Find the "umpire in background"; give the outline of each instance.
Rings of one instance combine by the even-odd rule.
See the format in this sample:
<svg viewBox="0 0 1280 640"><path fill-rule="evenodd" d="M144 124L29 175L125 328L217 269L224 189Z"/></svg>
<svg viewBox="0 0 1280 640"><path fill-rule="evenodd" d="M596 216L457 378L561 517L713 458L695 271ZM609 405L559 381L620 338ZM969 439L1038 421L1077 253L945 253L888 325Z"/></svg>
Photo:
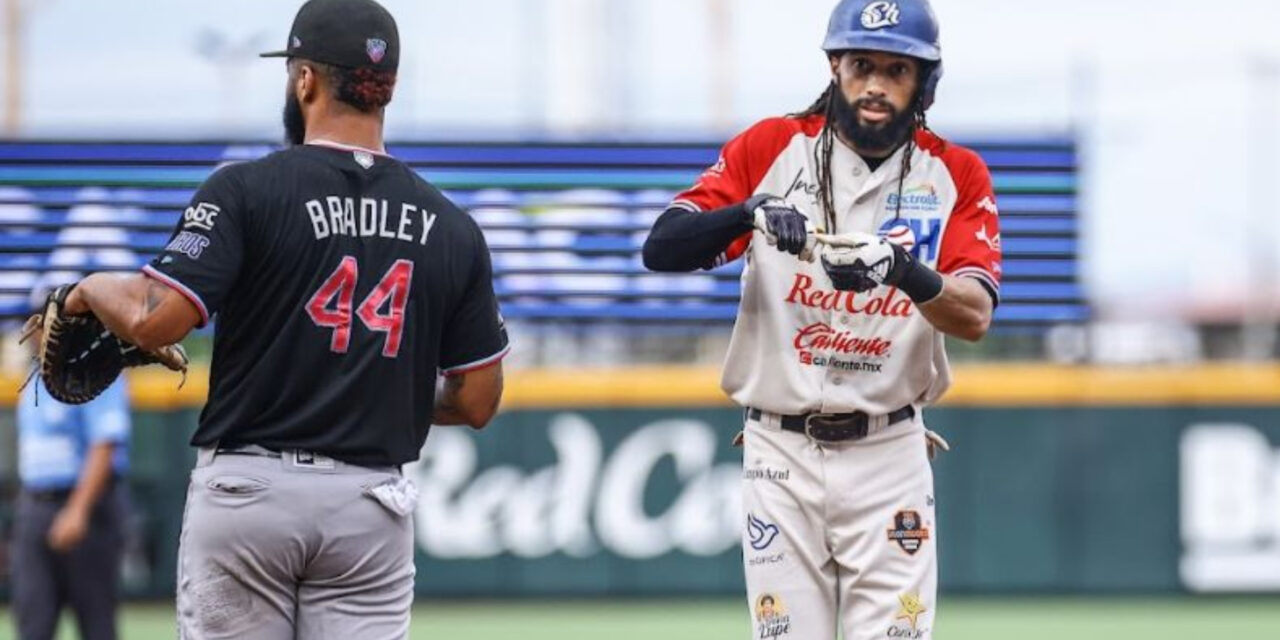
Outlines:
<svg viewBox="0 0 1280 640"><path fill-rule="evenodd" d="M184 640L387 640L407 637L414 582L413 512L417 489L401 474L401 465L417 459L432 424L485 426L497 410L508 341L493 289L490 257L478 224L408 166L386 153L383 141L384 108L392 99L400 53L400 38L393 17L373 0L312 0L301 7L279 56L286 59L284 126L290 147L261 159L220 168L197 190L165 249L138 275L90 275L66 295L64 314L94 313L113 334L147 351L174 343L216 315L209 397L191 443L200 449L189 487L180 544L177 607Z"/></svg>
<svg viewBox="0 0 1280 640"><path fill-rule="evenodd" d="M125 536L126 490L123 478L127 470L130 420L126 383L122 378L91 403L75 406L62 404L45 394L36 402L38 379L22 392L17 411L20 487L12 549L11 594L19 640L47 640L52 639L64 604L71 606L82 640L115 640L120 568Z"/></svg>

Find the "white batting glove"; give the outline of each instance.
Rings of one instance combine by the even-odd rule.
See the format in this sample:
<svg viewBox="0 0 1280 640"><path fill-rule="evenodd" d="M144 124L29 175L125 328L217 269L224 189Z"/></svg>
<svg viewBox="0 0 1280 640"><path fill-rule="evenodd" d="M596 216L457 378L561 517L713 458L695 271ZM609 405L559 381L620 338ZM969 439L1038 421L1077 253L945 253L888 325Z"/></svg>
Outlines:
<svg viewBox="0 0 1280 640"><path fill-rule="evenodd" d="M883 284L896 284L896 277L900 278L900 273L894 271L899 262L900 249L895 251L896 247L877 235L859 232L850 232L831 239L821 255L823 266L836 289L844 291L867 292Z"/></svg>

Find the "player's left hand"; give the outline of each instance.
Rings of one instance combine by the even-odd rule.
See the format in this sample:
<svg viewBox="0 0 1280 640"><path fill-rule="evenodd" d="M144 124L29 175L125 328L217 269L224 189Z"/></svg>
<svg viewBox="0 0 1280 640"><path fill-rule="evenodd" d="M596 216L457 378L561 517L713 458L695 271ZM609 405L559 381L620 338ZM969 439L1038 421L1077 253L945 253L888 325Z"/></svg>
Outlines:
<svg viewBox="0 0 1280 640"><path fill-rule="evenodd" d="M88 533L89 523L89 515L88 510L71 505L67 505L60 510L53 521L46 537L47 542L54 551L64 553L71 550L81 542Z"/></svg>
<svg viewBox="0 0 1280 640"><path fill-rule="evenodd" d="M882 285L897 286L909 268L912 258L905 249L876 235L858 232L850 232L836 237L839 243L830 244L822 250L821 261L836 290L863 293Z"/></svg>
<svg viewBox="0 0 1280 640"><path fill-rule="evenodd" d="M116 380L124 368L159 363L174 371L186 373L188 360L183 348L177 344L166 346L153 351L144 351L112 334L98 318L91 313L75 285L65 285L50 292L41 312L30 317L24 327L21 342L34 339L37 346L35 359L43 386L55 399L67 404L84 404L95 398Z"/></svg>
<svg viewBox="0 0 1280 640"><path fill-rule="evenodd" d="M83 297L83 290L78 287L72 286L69 292L66 293L62 308L62 313L71 316L77 316L89 314L90 310Z"/></svg>

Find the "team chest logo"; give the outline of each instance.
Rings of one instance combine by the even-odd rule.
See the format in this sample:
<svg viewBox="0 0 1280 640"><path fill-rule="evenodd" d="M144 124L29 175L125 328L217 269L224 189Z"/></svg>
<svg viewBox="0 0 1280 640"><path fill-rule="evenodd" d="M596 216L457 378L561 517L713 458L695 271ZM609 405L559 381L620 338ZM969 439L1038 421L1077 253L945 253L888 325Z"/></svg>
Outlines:
<svg viewBox="0 0 1280 640"><path fill-rule="evenodd" d="M900 12L897 2L871 2L861 13L861 25L867 30L875 30L898 25L900 21Z"/></svg>
<svg viewBox="0 0 1280 640"><path fill-rule="evenodd" d="M908 251L912 251L917 244L914 230L909 224L898 222L899 223L882 225L879 235L886 240L899 246Z"/></svg>

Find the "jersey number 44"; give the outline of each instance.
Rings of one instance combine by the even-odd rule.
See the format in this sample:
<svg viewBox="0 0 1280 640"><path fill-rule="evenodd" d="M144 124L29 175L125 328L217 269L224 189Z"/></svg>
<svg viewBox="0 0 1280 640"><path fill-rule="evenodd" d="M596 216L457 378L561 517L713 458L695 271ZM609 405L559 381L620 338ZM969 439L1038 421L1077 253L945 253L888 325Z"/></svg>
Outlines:
<svg viewBox="0 0 1280 640"><path fill-rule="evenodd" d="M385 358L396 358L401 345L405 311L409 297L414 265L410 260L401 259L396 261L354 311L367 330L386 333L382 353ZM338 267L314 294L306 305L306 310L315 325L333 329L329 348L335 353L347 353L351 342L353 306L359 268L355 257L345 256Z"/></svg>

